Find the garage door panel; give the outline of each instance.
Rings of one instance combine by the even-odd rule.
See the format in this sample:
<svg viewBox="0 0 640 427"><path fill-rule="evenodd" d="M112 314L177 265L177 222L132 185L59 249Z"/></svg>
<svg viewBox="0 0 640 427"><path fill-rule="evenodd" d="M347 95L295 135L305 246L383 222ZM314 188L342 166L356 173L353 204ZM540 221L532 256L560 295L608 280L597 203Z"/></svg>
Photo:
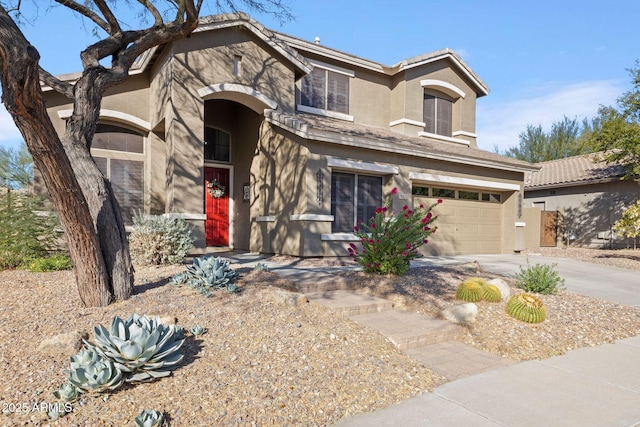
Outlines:
<svg viewBox="0 0 640 427"><path fill-rule="evenodd" d="M439 217L434 224L438 227L438 231L429 239L430 243L424 246L422 252L429 255L462 254L501 253L502 237L502 204L453 199L443 199L442 204L437 205L432 212ZM421 196L414 196L414 206L421 204L429 206L437 200Z"/></svg>
<svg viewBox="0 0 640 427"><path fill-rule="evenodd" d="M481 217L481 213L479 209L471 207L459 207L457 210L457 216L463 218L479 218Z"/></svg>

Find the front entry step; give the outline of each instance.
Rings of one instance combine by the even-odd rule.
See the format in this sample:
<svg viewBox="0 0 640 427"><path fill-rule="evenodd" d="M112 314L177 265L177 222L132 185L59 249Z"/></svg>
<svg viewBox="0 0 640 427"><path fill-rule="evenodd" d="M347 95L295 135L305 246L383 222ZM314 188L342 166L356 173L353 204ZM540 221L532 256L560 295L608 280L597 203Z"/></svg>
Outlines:
<svg viewBox="0 0 640 427"><path fill-rule="evenodd" d="M306 293L308 299L324 306L344 317L368 314L384 312L392 309L393 305L390 301L377 297L369 295L360 294L347 290L332 290L324 292Z"/></svg>
<svg viewBox="0 0 640 427"><path fill-rule="evenodd" d="M351 319L370 328L378 330L388 337L391 342L397 347L402 350L414 349L420 347L453 340L460 331L461 327L444 320L436 319L424 314L404 312L394 310L373 314L363 314L350 316Z"/></svg>

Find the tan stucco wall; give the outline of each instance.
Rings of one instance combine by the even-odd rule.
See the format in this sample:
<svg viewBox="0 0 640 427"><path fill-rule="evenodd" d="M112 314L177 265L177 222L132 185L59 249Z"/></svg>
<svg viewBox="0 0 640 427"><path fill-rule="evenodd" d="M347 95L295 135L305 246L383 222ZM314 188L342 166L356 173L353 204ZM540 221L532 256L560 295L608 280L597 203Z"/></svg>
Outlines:
<svg viewBox="0 0 640 427"><path fill-rule="evenodd" d="M535 203L544 203L546 211L559 211L562 217L559 234L562 238L566 230L569 235L575 234L576 239L571 243L576 245L596 247L601 247L611 244L609 238L611 227L621 216L625 208L640 198L640 183L633 181L615 181L595 184L533 191L527 190L525 198L525 207L531 207ZM613 246L632 246L632 240L620 237L614 237Z"/></svg>
<svg viewBox="0 0 640 427"><path fill-rule="evenodd" d="M306 164L308 149L300 138L272 126L265 122L261 127L260 140L257 151L251 166L252 188L251 217L251 250L268 253L278 253L297 256L304 256L302 249L304 245L303 226L300 221L291 221L290 216L306 212L307 200L305 196L308 192L306 174ZM258 217L273 217L275 221L258 221Z"/></svg>
<svg viewBox="0 0 640 427"><path fill-rule="evenodd" d="M252 87L278 104L278 109L287 112L295 112L295 77L293 68L289 62L247 30L230 29L195 33L189 38L176 42L174 48L173 68L175 76L175 83L189 89L196 98L197 90L212 84L231 83ZM242 56L242 76L234 75L234 56Z"/></svg>

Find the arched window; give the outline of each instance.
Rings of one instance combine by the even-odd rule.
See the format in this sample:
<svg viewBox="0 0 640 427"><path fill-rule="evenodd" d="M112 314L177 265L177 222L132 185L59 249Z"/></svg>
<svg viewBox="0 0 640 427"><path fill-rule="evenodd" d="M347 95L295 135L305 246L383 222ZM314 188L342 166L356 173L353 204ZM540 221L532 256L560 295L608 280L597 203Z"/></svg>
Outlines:
<svg viewBox="0 0 640 427"><path fill-rule="evenodd" d="M434 91L425 90L424 95L423 120L425 124L424 132L450 137L452 136L452 124L453 106L454 100L445 94Z"/></svg>
<svg viewBox="0 0 640 427"><path fill-rule="evenodd" d="M92 155L96 164L103 174L110 182L122 213L125 223L131 224L133 216L138 212L144 212L144 136L138 132L125 128L108 124L98 124L92 143Z"/></svg>

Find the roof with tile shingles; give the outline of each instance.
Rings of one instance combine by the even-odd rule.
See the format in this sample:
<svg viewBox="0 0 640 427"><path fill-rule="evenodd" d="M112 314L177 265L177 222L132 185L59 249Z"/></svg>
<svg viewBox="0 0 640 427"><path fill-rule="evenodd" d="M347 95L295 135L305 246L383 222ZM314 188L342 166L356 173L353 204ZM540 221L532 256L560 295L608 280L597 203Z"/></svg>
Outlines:
<svg viewBox="0 0 640 427"><path fill-rule="evenodd" d="M538 163L536 165L542 168L536 172L529 172L525 178L525 189L538 189L556 187L571 186L615 180L619 180L625 174L625 170L624 166L617 164L608 164L600 159L602 153L595 153Z"/></svg>

